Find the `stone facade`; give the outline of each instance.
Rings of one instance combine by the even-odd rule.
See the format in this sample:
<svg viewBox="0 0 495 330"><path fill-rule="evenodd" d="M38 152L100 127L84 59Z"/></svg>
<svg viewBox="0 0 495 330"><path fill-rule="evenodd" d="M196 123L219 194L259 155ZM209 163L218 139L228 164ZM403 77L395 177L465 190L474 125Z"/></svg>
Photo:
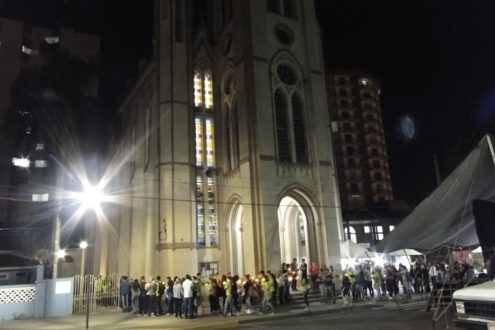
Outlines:
<svg viewBox="0 0 495 330"><path fill-rule="evenodd" d="M122 166L119 187L124 194L118 219L110 220L118 235L118 242L101 238L100 269L132 276L179 275L201 271L205 275L228 272L242 274L266 270L278 270L282 262L288 262L295 258L340 266L339 242L343 237L343 231L332 148L319 30L313 1L163 1L156 1L154 56L119 109L123 120L123 138L120 146Z"/></svg>

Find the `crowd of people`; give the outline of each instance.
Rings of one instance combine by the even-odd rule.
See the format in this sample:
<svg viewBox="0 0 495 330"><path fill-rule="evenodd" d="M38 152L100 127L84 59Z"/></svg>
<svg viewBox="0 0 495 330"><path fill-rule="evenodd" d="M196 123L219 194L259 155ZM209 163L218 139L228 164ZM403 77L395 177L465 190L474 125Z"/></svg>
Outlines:
<svg viewBox="0 0 495 330"><path fill-rule="evenodd" d="M455 261L450 268L445 263L431 264L426 264L420 261L416 261L411 264L409 270L404 264L399 264L398 268L391 264L382 267L378 266L374 267L368 264L361 264L354 268L348 266L344 269L344 273L342 283L342 295L344 303L355 302L362 300L368 297L379 300L385 297L392 297L400 294L400 287L402 287L402 293L406 299L411 299L413 294L428 294L434 289L451 282L456 281L464 283L466 285L470 285L475 277L474 268L468 264L461 264Z"/></svg>
<svg viewBox="0 0 495 330"><path fill-rule="evenodd" d="M241 312L274 315L276 306L291 303L291 294L299 290L304 294L305 308L309 307L308 294L312 291L320 294L322 303L336 303L337 298L342 297L344 304L370 299L378 300L399 295L401 286L405 299L410 299L413 293L429 293L436 284L456 280L470 281L475 275L470 266L455 264L448 271L444 264L428 265L421 262L414 262L409 269L401 263L397 269L394 265L376 266L368 263L345 267L341 276L335 273L332 266L318 265L313 261L309 266L303 258L299 263L295 257L290 263L282 263L278 271L261 271L253 276L247 274L242 277L230 274L222 275L216 274L208 278L199 273L194 276L186 275L182 277L166 277L163 281L160 276L146 280L144 276L133 280L123 276L120 281L120 304L123 311L153 317L165 315L189 319L206 314L222 316L239 316ZM341 286L339 291L335 288L339 283Z"/></svg>

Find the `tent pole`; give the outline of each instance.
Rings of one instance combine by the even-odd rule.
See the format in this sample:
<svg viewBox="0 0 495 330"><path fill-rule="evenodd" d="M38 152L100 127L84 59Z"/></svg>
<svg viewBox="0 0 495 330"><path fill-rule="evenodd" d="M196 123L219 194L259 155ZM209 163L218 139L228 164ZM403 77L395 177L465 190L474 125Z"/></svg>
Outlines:
<svg viewBox="0 0 495 330"><path fill-rule="evenodd" d="M404 253L406 256L409 262L409 267L410 265L409 269L411 269L412 265L411 259L410 258L408 254L407 253L406 249L403 249Z"/></svg>
<svg viewBox="0 0 495 330"><path fill-rule="evenodd" d="M494 150L493 145L492 143L489 135L487 135L486 138L487 138L487 142L489 147L492 158L492 160L494 163L495 166L495 154Z"/></svg>

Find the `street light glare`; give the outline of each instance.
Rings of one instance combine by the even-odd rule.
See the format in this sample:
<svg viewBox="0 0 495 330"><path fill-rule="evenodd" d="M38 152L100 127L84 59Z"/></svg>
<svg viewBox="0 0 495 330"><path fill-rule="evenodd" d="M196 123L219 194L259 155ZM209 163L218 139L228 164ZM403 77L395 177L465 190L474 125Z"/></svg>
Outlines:
<svg viewBox="0 0 495 330"><path fill-rule="evenodd" d="M56 253L57 258L61 259L65 257L66 253L67 252L63 249L59 250Z"/></svg>
<svg viewBox="0 0 495 330"><path fill-rule="evenodd" d="M86 249L88 247L88 243L86 241L82 241L81 243L80 241L79 247L82 249Z"/></svg>
<svg viewBox="0 0 495 330"><path fill-rule="evenodd" d="M86 209L99 210L101 202L105 201L105 196L103 192L99 186L87 185L86 185L80 195L79 198L81 202L83 207Z"/></svg>

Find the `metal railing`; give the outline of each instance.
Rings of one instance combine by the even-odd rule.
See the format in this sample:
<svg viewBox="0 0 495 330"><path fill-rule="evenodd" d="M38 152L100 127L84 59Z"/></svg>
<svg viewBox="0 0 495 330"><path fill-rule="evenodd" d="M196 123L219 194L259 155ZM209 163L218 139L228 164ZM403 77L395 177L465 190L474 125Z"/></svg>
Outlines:
<svg viewBox="0 0 495 330"><path fill-rule="evenodd" d="M84 276L78 275L74 276L73 307L73 314L82 314L86 313L89 303L89 311L94 312L103 310L107 308L119 308L119 277L115 274L111 274L106 276L89 274Z"/></svg>

